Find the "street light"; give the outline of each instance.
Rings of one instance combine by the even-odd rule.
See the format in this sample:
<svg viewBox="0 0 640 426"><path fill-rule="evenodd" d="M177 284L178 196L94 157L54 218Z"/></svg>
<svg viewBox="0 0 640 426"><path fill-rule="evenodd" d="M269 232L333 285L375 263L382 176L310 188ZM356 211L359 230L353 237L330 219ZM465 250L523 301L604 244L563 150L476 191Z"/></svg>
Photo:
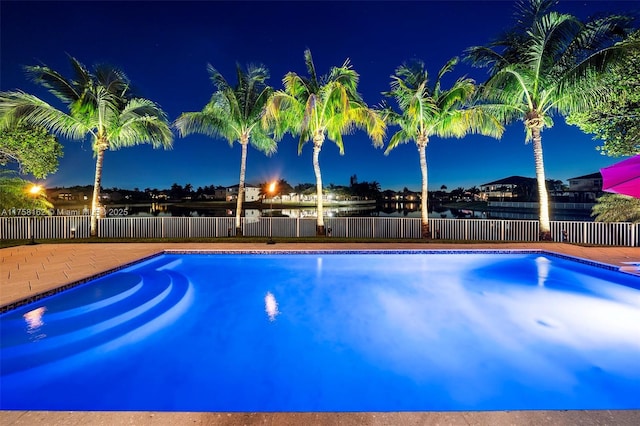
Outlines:
<svg viewBox="0 0 640 426"><path fill-rule="evenodd" d="M272 234L272 230L273 208L273 198L276 187L276 182L274 181L275 182L271 182L269 186L268 191L270 195L270 210L271 208L270 217L270 222L269 238L267 242L267 244L275 244L275 241L273 239Z"/></svg>
<svg viewBox="0 0 640 426"><path fill-rule="evenodd" d="M30 244L35 244L35 225L36 209L36 205L35 201L41 193L42 187L39 185L33 185L29 190L30 195L32 196L34 200L33 204L32 213L31 239Z"/></svg>

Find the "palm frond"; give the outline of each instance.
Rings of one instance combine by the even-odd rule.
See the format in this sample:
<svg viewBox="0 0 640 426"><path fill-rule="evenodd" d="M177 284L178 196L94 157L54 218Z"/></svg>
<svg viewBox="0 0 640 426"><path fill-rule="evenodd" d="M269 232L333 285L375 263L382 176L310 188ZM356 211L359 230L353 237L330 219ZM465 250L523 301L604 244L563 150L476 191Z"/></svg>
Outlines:
<svg viewBox="0 0 640 426"><path fill-rule="evenodd" d="M184 112L173 122L181 137L196 133L212 137L222 136L219 129L222 128L223 119L221 118L205 112Z"/></svg>
<svg viewBox="0 0 640 426"><path fill-rule="evenodd" d="M533 26L541 17L549 12L551 8L558 4L558 0L518 0L516 4L516 11L514 15L516 22L516 30L525 31Z"/></svg>
<svg viewBox="0 0 640 426"><path fill-rule="evenodd" d="M368 132L376 144L381 143L384 133L385 123L377 111L370 109L367 114L360 108L368 108L357 91L359 75L352 67L348 58L340 67L332 67L328 75L318 77L310 52L306 49L305 57L309 78L304 77L292 72L287 73L283 79L284 90L274 92L266 106L263 121L268 124L277 140L286 132L299 136L298 150L300 154L304 145L315 138L328 138L338 146L340 153L344 153L343 135L351 133L357 129L362 129Z"/></svg>
<svg viewBox="0 0 640 426"><path fill-rule="evenodd" d="M391 151L401 144L407 143L415 139L415 135L408 132L406 127L401 127L397 132L392 135L386 149L384 153L385 155L389 155L390 151Z"/></svg>
<svg viewBox="0 0 640 426"><path fill-rule="evenodd" d="M71 80L68 80L55 70L45 66L25 66L24 68L28 76L36 83L41 85L49 90L49 92L65 103L70 103L80 98L81 94Z"/></svg>
<svg viewBox="0 0 640 426"><path fill-rule="evenodd" d="M67 55L72 67L73 75L73 79L70 80L74 85L82 91L83 88L87 88L93 86L93 76L91 72L78 60L74 57Z"/></svg>
<svg viewBox="0 0 640 426"><path fill-rule="evenodd" d="M311 88L313 91L317 91L319 87L320 83L317 76L312 56L310 49L306 49L304 52L304 57L305 63L309 76L309 80L311 84Z"/></svg>
<svg viewBox="0 0 640 426"><path fill-rule="evenodd" d="M437 97L440 92L441 80L443 76L447 73L452 71L459 61L458 57L453 57L442 67L438 73L434 87L433 93Z"/></svg>
<svg viewBox="0 0 640 426"><path fill-rule="evenodd" d="M250 144L260 151L269 156L277 152L277 141L270 137L268 133L259 127L256 127L251 131Z"/></svg>
<svg viewBox="0 0 640 426"><path fill-rule="evenodd" d="M108 64L100 64L95 67L95 75L97 87L102 87L109 93L115 96L124 103L134 97L129 79L123 71Z"/></svg>
<svg viewBox="0 0 640 426"><path fill-rule="evenodd" d="M266 84L269 74L267 68L261 65L249 64L245 72L240 65L236 65L236 74L237 82L235 86L231 86L220 72L209 64L207 68L216 90L207 104L200 112L183 113L173 124L182 136L192 133L200 133L212 137L221 137L225 139L232 145L235 141L256 139L259 143L251 145L267 154L271 154L275 148L270 144L264 143L264 135L259 135L267 128L274 132L275 140L271 139L272 145L283 135L282 127L278 122L280 118L273 107L269 108L268 103L279 94L274 93L272 88Z"/></svg>
<svg viewBox="0 0 640 426"><path fill-rule="evenodd" d="M370 137L375 147L380 147L383 145L383 141L386 134L386 122L379 112L371 108L365 107L349 108L349 119L354 123L356 127L365 131Z"/></svg>
<svg viewBox="0 0 640 426"><path fill-rule="evenodd" d="M151 102L149 100L134 99L129 103L134 104L126 108L117 122L118 124L109 129L107 137L110 149L114 150L146 143L150 143L155 148L163 148L168 149L172 148L173 134L162 112L157 110L152 115L144 112L155 109L153 105L144 105Z"/></svg>
<svg viewBox="0 0 640 426"><path fill-rule="evenodd" d="M470 57L475 60L477 65L484 65L482 59L504 58L508 61L495 60L492 75L485 84L481 93L486 102L497 102L501 104L520 103L523 112L536 111L549 115L559 112L577 111L581 108L590 108L594 103L587 99L585 94L602 96L606 93L592 88L594 84L609 67L621 61L625 54L626 46L612 43L629 33L629 17L613 15L599 18L583 23L574 16L550 11L554 3L546 0L524 0L518 4L521 16L509 36L495 41L487 46L474 48L470 52Z"/></svg>
<svg viewBox="0 0 640 426"><path fill-rule="evenodd" d="M211 80L217 90L223 92L228 90L232 90L231 86L227 82L223 75L215 68L211 64L207 64L207 70L210 75Z"/></svg>
<svg viewBox="0 0 640 426"><path fill-rule="evenodd" d="M22 122L35 127L41 127L58 136L79 140L84 138L87 133L94 134L92 128L88 127L85 122L81 121L74 117L53 107L35 96L20 91L0 92L0 122L3 128L18 122Z"/></svg>
<svg viewBox="0 0 640 426"><path fill-rule="evenodd" d="M388 123L397 125L402 129L393 135L386 150L385 154L400 144L412 139L416 142L427 140L433 135L441 137L462 137L468 134L475 133L496 137L500 137L504 129L497 116L490 110L478 105L474 105L476 88L473 80L466 78L459 78L450 89L443 90L440 81L445 73L450 72L457 63L457 58L453 58L442 67L432 88L427 86L428 76L423 64L418 62L411 65L403 65L397 69L391 80L391 91L385 94L394 98L401 111L396 113L389 109L384 110L383 117ZM497 96L495 87L483 88Z"/></svg>

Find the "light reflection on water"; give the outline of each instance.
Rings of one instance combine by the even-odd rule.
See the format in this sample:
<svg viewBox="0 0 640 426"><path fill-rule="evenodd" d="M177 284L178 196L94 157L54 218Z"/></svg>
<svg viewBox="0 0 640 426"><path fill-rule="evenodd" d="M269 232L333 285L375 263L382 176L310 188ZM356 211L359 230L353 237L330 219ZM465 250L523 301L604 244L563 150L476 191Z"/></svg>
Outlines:
<svg viewBox="0 0 640 426"><path fill-rule="evenodd" d="M278 305L274 295L268 291L264 299L265 303L265 310L267 314L270 321L274 321L276 316L280 314L278 310Z"/></svg>
<svg viewBox="0 0 640 426"><path fill-rule="evenodd" d="M545 283L546 279L548 278L550 265L550 261L546 258L542 256L540 256L535 259L535 263L537 267L538 277L538 286L542 287Z"/></svg>
<svg viewBox="0 0 640 426"><path fill-rule="evenodd" d="M189 207L189 204L123 204L117 206L127 210L127 216L191 217L235 217L235 209L216 207L205 208L201 207ZM420 203L382 203L381 205L371 204L365 204L335 207L325 206L324 211L326 217L369 217L373 216L388 217L421 218ZM429 218L444 218L505 219L534 220L538 218L537 212L530 210L491 211L448 208L435 205L429 207ZM273 208L274 215L295 218L313 218L317 216L315 206L291 207L275 204ZM568 220L593 221L589 209L583 212L557 210L552 212L551 220ZM269 204L258 208L247 208L242 211L246 219L253 219L270 216L272 212Z"/></svg>
<svg viewBox="0 0 640 426"><path fill-rule="evenodd" d="M27 327L27 333L31 335L31 340L36 341L46 337L46 334L42 333L41 329L45 324L43 317L46 311L46 307L40 307L35 309L24 314L23 317L26 323Z"/></svg>

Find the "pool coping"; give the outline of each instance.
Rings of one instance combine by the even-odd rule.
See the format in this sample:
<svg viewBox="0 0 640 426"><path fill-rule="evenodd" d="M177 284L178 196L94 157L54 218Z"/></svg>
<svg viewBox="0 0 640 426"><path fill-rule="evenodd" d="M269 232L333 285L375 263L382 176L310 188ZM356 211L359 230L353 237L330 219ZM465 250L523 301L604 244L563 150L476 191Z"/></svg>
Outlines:
<svg viewBox="0 0 640 426"><path fill-rule="evenodd" d="M540 254L559 258L584 264L632 276L637 276L614 265L542 249L365 249L307 249L303 250L297 249L281 249L269 250L247 249L222 249L218 250L208 249L163 249L157 252L123 264L43 292L31 295L0 307L0 315L30 303L35 302L121 270L166 254L256 254L260 255L283 254Z"/></svg>

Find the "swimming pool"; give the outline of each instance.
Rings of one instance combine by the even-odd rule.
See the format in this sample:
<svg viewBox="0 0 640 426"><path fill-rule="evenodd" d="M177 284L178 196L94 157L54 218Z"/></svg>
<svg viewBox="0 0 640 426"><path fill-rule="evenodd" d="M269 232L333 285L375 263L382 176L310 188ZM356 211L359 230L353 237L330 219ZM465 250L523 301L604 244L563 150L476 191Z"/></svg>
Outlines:
<svg viewBox="0 0 640 426"><path fill-rule="evenodd" d="M559 409L640 409L640 278L542 252L497 253L483 252L310 252L286 253L164 254L0 315L0 409L187 411L417 411Z"/></svg>

